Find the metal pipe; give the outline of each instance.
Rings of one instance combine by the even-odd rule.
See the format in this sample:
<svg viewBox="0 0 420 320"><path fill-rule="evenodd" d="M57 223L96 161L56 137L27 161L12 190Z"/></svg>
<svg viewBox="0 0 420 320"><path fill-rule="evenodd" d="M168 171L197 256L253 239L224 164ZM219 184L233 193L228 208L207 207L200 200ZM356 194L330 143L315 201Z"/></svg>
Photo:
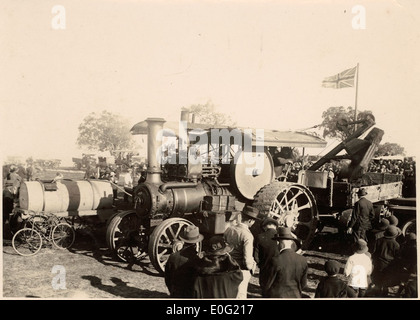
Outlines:
<svg viewBox="0 0 420 320"><path fill-rule="evenodd" d="M167 189L182 188L190 188L195 187L199 184L196 182L167 182L169 183L165 183L160 186L159 189L161 192L165 192Z"/></svg>
<svg viewBox="0 0 420 320"><path fill-rule="evenodd" d="M162 144L163 134L163 125L166 121L162 118L147 118L146 121L148 125L147 151L148 162L147 175L146 181L152 183L157 184L161 184L161 169L160 162L158 158L158 151Z"/></svg>

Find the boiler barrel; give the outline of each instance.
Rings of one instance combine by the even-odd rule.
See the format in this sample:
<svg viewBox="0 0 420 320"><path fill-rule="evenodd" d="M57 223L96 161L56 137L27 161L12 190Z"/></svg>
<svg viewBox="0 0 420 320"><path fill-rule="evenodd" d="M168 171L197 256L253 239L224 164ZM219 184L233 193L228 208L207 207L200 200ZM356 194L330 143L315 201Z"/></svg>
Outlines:
<svg viewBox="0 0 420 320"><path fill-rule="evenodd" d="M108 181L94 180L90 181L86 180L62 180L62 182L57 184L56 190L45 190L44 186L41 182L35 181L28 181L21 184L19 199L19 207L24 210L29 210L37 212L42 211L51 213L56 212L94 210L112 208L113 202L113 194L111 185Z"/></svg>

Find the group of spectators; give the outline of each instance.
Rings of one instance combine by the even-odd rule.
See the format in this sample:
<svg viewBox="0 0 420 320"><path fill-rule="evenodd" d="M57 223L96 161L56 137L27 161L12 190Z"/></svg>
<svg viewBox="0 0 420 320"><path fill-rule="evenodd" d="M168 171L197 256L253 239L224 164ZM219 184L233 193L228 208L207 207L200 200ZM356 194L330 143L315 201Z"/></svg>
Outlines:
<svg viewBox="0 0 420 320"><path fill-rule="evenodd" d="M121 176L119 170L115 166L111 165L99 165L93 171L91 167L87 167L85 175L85 179L93 179L97 178L101 180L105 180L110 181L113 191L113 195L114 201L118 199L119 180ZM132 198L133 188L133 169L129 167L127 171L123 176L122 174L123 187L122 191L124 195L124 201L129 203L129 198Z"/></svg>
<svg viewBox="0 0 420 320"><path fill-rule="evenodd" d="M210 238L203 251L199 253L197 243L204 239L197 226L187 226L180 237L186 244L183 249L170 255L165 267L165 282L172 298L229 298L246 299L250 279L259 266L259 275L262 292L264 297L301 297L307 282L307 275L308 265L305 258L296 252L300 245L300 241L291 232L289 228L278 227L277 220L267 218L261 222L261 232L255 239L250 229L259 218L259 210L250 206L245 206L239 217L239 221L226 229L223 235L216 235Z"/></svg>
<svg viewBox="0 0 420 320"><path fill-rule="evenodd" d="M227 228L223 235L216 235L211 238L203 252L198 252L197 243L204 240L197 226L187 226L180 238L187 244L182 250L171 254L165 266L165 282L172 298L229 298L246 299L249 281L259 266L259 275L262 292L264 297L302 297L302 289L306 286L308 265L305 258L295 252L300 242L291 232L288 228L279 228L276 220L267 218L261 223L262 231L255 239L250 229L259 218L259 210L246 205L240 216L238 223Z"/></svg>
<svg viewBox="0 0 420 320"><path fill-rule="evenodd" d="M185 244L183 249L170 255L165 268L165 282L172 298L229 298L246 299L249 281L257 269L262 298L297 298L308 297L304 292L307 287L308 262L301 252L301 242L288 228L279 226L278 221L271 218L260 220L258 210L246 205L237 224L230 225L222 235L213 235L200 253L198 243L204 239L197 226L186 226L181 237ZM326 276L319 281L315 293L315 298L387 297L389 287L399 286L398 296L412 298L417 296L417 253L416 236L413 232L403 237L401 230L397 227L398 219L394 216L382 219L379 224L370 224L372 211L365 194L359 193L360 202L355 205L353 219L349 225L348 233L352 235L351 251L341 273L341 264L334 260L328 260L324 265ZM261 231L254 236L250 229L258 219ZM364 229L367 218L369 226Z"/></svg>
<svg viewBox="0 0 420 320"><path fill-rule="evenodd" d="M350 243L354 250L353 254L349 257L344 270L344 274L350 277L349 284L354 290L359 298L367 295L367 294L378 297L388 297L388 287L400 285L400 288L406 288L404 294L400 294L410 298L417 297L417 259L416 234L410 233L404 236L401 230L398 226L398 218L392 215L387 218L382 218L377 224L373 205L366 197L368 192L364 189L360 188L358 192L359 199L355 204L353 208L351 218L348 224L347 234L351 235L351 239Z"/></svg>

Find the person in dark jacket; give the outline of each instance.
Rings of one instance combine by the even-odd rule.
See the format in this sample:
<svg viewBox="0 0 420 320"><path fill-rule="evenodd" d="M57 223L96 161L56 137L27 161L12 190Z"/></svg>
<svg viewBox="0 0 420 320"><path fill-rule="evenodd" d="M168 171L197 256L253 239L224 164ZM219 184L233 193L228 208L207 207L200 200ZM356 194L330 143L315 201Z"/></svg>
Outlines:
<svg viewBox="0 0 420 320"><path fill-rule="evenodd" d="M325 262L324 268L328 276L324 278L319 282L315 292L315 298L353 298L357 296L355 291L351 288L343 281L339 279L337 275L339 274L340 269L340 265L337 261L333 260L329 260Z"/></svg>
<svg viewBox="0 0 420 320"><path fill-rule="evenodd" d="M203 235L199 233L199 230L197 226L190 225L185 227L182 234L180 235L180 239L184 241L184 247L179 251L171 254L165 266L165 283L169 291L172 298L192 298L193 294L193 279L192 275L195 267L199 260L199 252L197 252L197 244L203 240Z"/></svg>
<svg viewBox="0 0 420 320"><path fill-rule="evenodd" d="M243 280L243 276L239 265L229 254L233 248L228 245L222 236L213 236L209 241L209 248L204 254L203 258L198 262L194 271L193 298L235 298L237 297L239 285Z"/></svg>
<svg viewBox="0 0 420 320"><path fill-rule="evenodd" d="M378 294L380 297L384 297L388 296L388 288L389 286L398 284L399 280L398 274L395 273L393 262L399 257L400 245L395 239L399 234L398 229L394 226L390 225L385 231L383 238L382 238L377 241L375 250L372 254L373 266L372 281L379 290Z"/></svg>
<svg viewBox="0 0 420 320"><path fill-rule="evenodd" d="M307 278L308 266L306 258L296 253L294 249L294 243L300 245L300 241L296 236L292 234L290 228L279 227L278 232L272 239L279 241L279 255L273 257L269 262L267 268L267 277L262 284L263 289L269 298L302 298L302 290L307 286Z"/></svg>
<svg viewBox="0 0 420 320"><path fill-rule="evenodd" d="M368 237L368 244L369 252L371 252L375 251L376 245L377 240L383 237L385 231L390 224L389 220L385 218L382 218L380 222L377 227L377 228L372 229Z"/></svg>
<svg viewBox="0 0 420 320"><path fill-rule="evenodd" d="M372 229L372 222L375 218L374 208L372 202L367 199L366 198L367 193L365 189L360 188L358 191L359 200L355 204L353 208L351 217L348 226L347 233L353 235L353 243L357 243L357 240L362 239L368 243L367 232Z"/></svg>
<svg viewBox="0 0 420 320"><path fill-rule="evenodd" d="M254 258L259 268L259 273L260 285L261 287L261 283L265 283L267 265L271 258L279 254L279 250L277 242L273 238L277 232L278 225L278 221L271 218L267 218L262 221L261 225L263 232L257 235L255 242L254 251ZM264 290L262 290L262 296L265 297L267 296Z"/></svg>

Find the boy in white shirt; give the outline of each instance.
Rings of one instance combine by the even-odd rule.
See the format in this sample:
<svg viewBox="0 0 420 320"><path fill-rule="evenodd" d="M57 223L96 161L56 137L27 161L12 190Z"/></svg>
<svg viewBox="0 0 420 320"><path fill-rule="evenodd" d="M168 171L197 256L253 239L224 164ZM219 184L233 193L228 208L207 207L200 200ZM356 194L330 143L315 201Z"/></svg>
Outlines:
<svg viewBox="0 0 420 320"><path fill-rule="evenodd" d="M356 249L354 254L349 257L345 266L344 271L345 276L349 277L348 281L348 285L353 288L356 292L358 297L364 297L369 284L368 281L368 276L370 276L372 272L372 261L370 256L368 253L368 249L367 242L360 238L356 243Z"/></svg>

